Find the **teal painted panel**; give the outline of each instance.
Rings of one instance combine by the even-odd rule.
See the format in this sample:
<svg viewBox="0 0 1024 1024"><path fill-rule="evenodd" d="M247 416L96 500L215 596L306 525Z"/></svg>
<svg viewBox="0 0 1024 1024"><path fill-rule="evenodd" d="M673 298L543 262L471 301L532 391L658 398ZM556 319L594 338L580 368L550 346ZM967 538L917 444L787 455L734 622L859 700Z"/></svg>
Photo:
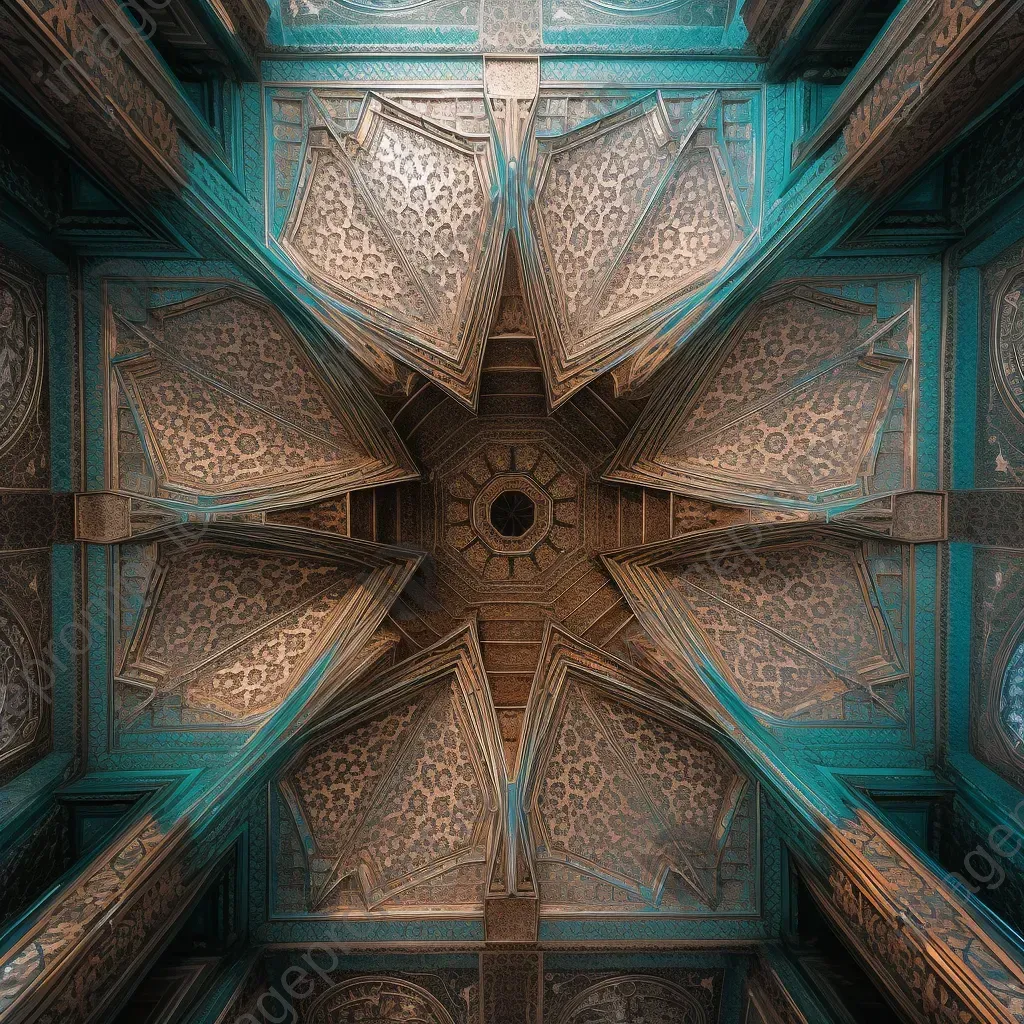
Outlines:
<svg viewBox="0 0 1024 1024"><path fill-rule="evenodd" d="M955 327L956 339L952 420L952 484L955 489L972 489L975 483L976 433L979 426L977 418L979 323L980 272L975 268L964 268L958 272L956 291Z"/></svg>
<svg viewBox="0 0 1024 1024"><path fill-rule="evenodd" d="M83 643L92 643L93 633L78 628L76 617L77 548L71 544L54 545L51 551L51 564L52 646L48 662L51 667L54 749L61 751L73 751L77 745L77 737L75 733L78 686L78 667Z"/></svg>
<svg viewBox="0 0 1024 1024"><path fill-rule="evenodd" d="M311 59L265 60L262 65L263 84L284 83L386 83L422 81L429 82L482 82L483 66L481 58L454 59L422 59L397 57L393 58L339 60L335 59L317 60Z"/></svg>
<svg viewBox="0 0 1024 1024"><path fill-rule="evenodd" d="M971 650L973 613L973 570L974 548L969 544L951 543L949 547L948 600L949 614L947 690L948 742L951 753L969 754L969 737Z"/></svg>
<svg viewBox="0 0 1024 1024"><path fill-rule="evenodd" d="M48 275L46 282L46 318L48 339L49 377L50 465L52 491L65 493L74 490L72 459L73 432L72 423L72 412L76 405L73 394L74 356L76 345L70 306L69 279L63 275Z"/></svg>

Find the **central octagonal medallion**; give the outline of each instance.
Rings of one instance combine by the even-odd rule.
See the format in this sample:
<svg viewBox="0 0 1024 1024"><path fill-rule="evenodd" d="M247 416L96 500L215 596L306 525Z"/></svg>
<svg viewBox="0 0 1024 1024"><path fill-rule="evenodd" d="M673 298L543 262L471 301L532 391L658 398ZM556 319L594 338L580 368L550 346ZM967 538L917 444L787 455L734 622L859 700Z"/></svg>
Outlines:
<svg viewBox="0 0 1024 1024"><path fill-rule="evenodd" d="M523 553L531 551L548 533L552 522L552 501L549 495L528 476L510 473L493 477L478 494L473 504L473 525L484 543L495 553ZM510 517L507 529L501 529L495 522L495 518L507 511ZM517 521L513 523L510 516L518 513ZM525 522L529 508L529 523Z"/></svg>
<svg viewBox="0 0 1024 1024"><path fill-rule="evenodd" d="M546 587L555 582L567 559L583 552L585 477L577 457L565 449L548 430L493 431L474 426L472 437L436 470L438 514L437 554L461 575L474 590L482 586L481 598L496 584L506 590L542 582Z"/></svg>

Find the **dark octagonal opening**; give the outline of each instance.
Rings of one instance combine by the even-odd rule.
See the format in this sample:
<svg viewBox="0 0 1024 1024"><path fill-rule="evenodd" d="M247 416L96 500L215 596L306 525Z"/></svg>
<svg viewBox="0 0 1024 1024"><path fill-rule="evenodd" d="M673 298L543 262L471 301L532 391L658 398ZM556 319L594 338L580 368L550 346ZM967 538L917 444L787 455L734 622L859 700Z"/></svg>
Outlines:
<svg viewBox="0 0 1024 1024"><path fill-rule="evenodd" d="M507 490L498 495L491 504L489 514L491 524L502 535L508 537L518 537L524 535L533 525L535 517L535 503L527 494L518 490Z"/></svg>

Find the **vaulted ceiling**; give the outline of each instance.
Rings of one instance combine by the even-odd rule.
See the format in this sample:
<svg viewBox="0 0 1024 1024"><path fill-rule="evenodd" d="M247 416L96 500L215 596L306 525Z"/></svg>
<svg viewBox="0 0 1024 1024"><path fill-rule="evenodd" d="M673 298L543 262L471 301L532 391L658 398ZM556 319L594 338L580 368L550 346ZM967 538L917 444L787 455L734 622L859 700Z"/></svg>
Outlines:
<svg viewBox="0 0 1024 1024"><path fill-rule="evenodd" d="M1021 133L1012 105L1024 4L1001 0L941 4L729 2L350 3L344 0L171 0L158 15L120 5L0 1L0 527L0 809L0 908L12 920L0 950L0 1012L17 1021L114 1020L141 977L153 1005L171 976L207 1022L256 1016L295 947L347 950L337 978L314 981L293 1019L582 1024L600 1020L816 1022L825 970L796 933L804 898L908 1020L998 1020L1024 1006L1024 959L947 874L1023 774L1021 539L995 494L1023 476L1019 212L995 225L1021 174L995 160ZM903 801L898 818L879 810L880 779ZM98 52L90 41L107 25L124 44ZM602 961L599 952L642 950L650 961ZM977 557L948 543L976 531Z"/></svg>

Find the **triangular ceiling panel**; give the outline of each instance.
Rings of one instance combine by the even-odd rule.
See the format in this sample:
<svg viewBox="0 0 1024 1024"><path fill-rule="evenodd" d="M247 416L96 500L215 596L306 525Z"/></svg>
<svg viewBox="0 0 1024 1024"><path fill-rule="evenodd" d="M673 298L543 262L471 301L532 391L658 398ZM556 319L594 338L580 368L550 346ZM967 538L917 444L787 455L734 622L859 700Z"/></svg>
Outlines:
<svg viewBox="0 0 1024 1024"><path fill-rule="evenodd" d="M250 728L280 706L324 653L345 654L346 645L361 643L382 619L414 567L415 559L374 546L339 540L306 550L284 539L274 547L275 530L261 527L250 537L241 530L207 526L192 538L182 533L152 545L150 557L134 563L146 573L140 616L121 651L115 682L121 732L129 730L144 713L147 728L168 728L171 721L181 728L213 726Z"/></svg>
<svg viewBox="0 0 1024 1024"><path fill-rule="evenodd" d="M212 507L281 504L417 476L410 458L371 397L350 376L327 376L314 362L295 332L278 311L253 293L230 287L151 310L143 326L116 317L111 345L115 383L127 406L118 412L117 433L118 455L126 464L139 463L138 449L147 469L133 476L114 471L124 488L146 489L150 496Z"/></svg>
<svg viewBox="0 0 1024 1024"><path fill-rule="evenodd" d="M505 245L490 143L460 134L417 116L379 96L368 94L355 131L343 135L315 97L302 172L292 208L280 239L283 248L308 278L339 303L341 334L366 331L380 344L471 407L476 404L483 347L497 303Z"/></svg>
<svg viewBox="0 0 1024 1024"><path fill-rule="evenodd" d="M526 736L519 764L523 811L543 911L596 902L595 894L610 887L621 891L620 904L635 900L635 908L661 906L671 876L703 907L716 907L719 895L719 864L734 818L748 784L721 746L704 734L695 714L669 702L649 678L554 627L550 627L527 714Z"/></svg>
<svg viewBox="0 0 1024 1024"><path fill-rule="evenodd" d="M899 545L877 546L788 525L769 527L734 527L728 540L686 539L609 556L606 561L640 619L659 646L661 654L679 658L689 671L721 680L750 708L769 719L790 723L862 721L901 724L908 682L902 638L886 614L877 586L883 574L889 587L894 568L903 565ZM884 574L875 565L884 561Z"/></svg>
<svg viewBox="0 0 1024 1024"><path fill-rule="evenodd" d="M875 490L896 490L905 486L906 413L899 405L910 401L907 388L915 343L912 310L879 322L875 307L801 284L776 288L748 310L724 340L717 353L697 366L682 364L649 403L612 462L607 475L612 479L664 486L696 495L737 499L780 498L806 504L820 504L864 496ZM886 472L880 475L878 455L888 432Z"/></svg>
<svg viewBox="0 0 1024 1024"><path fill-rule="evenodd" d="M286 770L280 786L308 850L311 908L322 914L402 910L407 907L451 904L480 911L497 849L504 799L504 771L497 725L473 627L468 627L372 680L372 691L350 694L331 717Z"/></svg>
<svg viewBox="0 0 1024 1024"><path fill-rule="evenodd" d="M539 139L524 244L527 292L540 336L550 400L556 406L591 379L659 334L680 300L690 296L721 270L747 237L745 216L735 194L727 157L716 127L720 114L720 98L713 92L696 102L688 124L679 129L670 121L659 93L653 93L627 106L556 137Z"/></svg>

